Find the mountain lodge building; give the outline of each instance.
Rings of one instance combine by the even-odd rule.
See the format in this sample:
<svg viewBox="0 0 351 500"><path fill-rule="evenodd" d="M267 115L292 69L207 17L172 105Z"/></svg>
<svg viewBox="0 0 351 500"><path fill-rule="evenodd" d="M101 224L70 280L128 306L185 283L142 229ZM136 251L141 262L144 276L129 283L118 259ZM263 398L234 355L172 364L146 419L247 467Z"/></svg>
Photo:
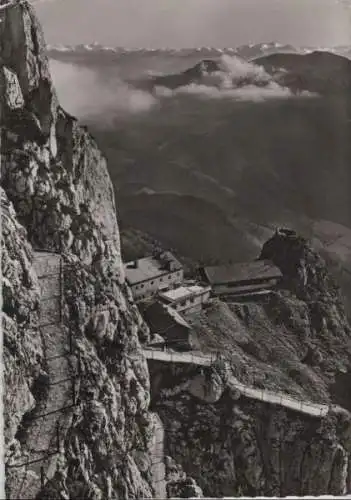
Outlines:
<svg viewBox="0 0 351 500"><path fill-rule="evenodd" d="M138 300L144 299L155 294L160 290L167 289L183 282L184 276L183 266L175 257L171 252L163 252L152 256L146 257L141 259L125 263L124 266L126 280L130 287L134 298Z"/></svg>
<svg viewBox="0 0 351 500"><path fill-rule="evenodd" d="M282 278L282 274L279 268L274 265L270 260L257 260L252 262L229 265L204 267L200 271L204 280L212 287L212 290L215 295L225 295L250 296L269 292L278 285Z"/></svg>

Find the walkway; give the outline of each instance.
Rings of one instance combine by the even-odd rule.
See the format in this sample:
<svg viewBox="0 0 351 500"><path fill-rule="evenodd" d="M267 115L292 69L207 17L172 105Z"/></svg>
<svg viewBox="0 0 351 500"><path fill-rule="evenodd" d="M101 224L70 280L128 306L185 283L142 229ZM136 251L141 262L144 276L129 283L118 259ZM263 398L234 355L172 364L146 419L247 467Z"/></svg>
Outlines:
<svg viewBox="0 0 351 500"><path fill-rule="evenodd" d="M234 376L230 376L227 382L230 388L239 391L239 394L255 400L277 405L314 417L324 417L331 411L339 413L349 413L343 408L336 405L331 406L324 404L319 404L297 399L289 396L285 393L276 391L271 391L264 389L257 389L241 383ZM214 364L218 358L216 354L193 354L188 352L184 353L180 352L176 353L158 350L144 349L144 354L148 360L155 360L173 363L185 363L203 366L209 366Z"/></svg>
<svg viewBox="0 0 351 500"><path fill-rule="evenodd" d="M209 366L213 364L216 360L218 356L211 354L194 354L187 352L182 353L178 352L174 352L151 349L145 348L143 352L146 358L150 360L155 360L168 362L175 363L184 363L197 365L202 366Z"/></svg>
<svg viewBox="0 0 351 500"><path fill-rule="evenodd" d="M323 417L329 413L329 405L319 404L303 401L289 396L281 392L275 392L263 389L256 389L245 385L241 383L234 377L230 377L228 380L228 385L233 389L238 390L240 394L252 399L277 405L311 416L318 417Z"/></svg>
<svg viewBox="0 0 351 500"><path fill-rule="evenodd" d="M155 491L155 498L160 499L165 499L167 496L166 491L166 487L164 455L164 428L161 420L157 413L152 414L155 423L153 439L151 451L151 466L152 480Z"/></svg>
<svg viewBox="0 0 351 500"><path fill-rule="evenodd" d="M46 369L48 380L43 383L43 398L37 405L28 427L24 432L24 440L28 455L28 459L7 467L16 468L21 479L17 490L11 492L11 498L35 499L37 495L47 480L52 478L56 470L56 462L60 448L60 441L70 424L71 413L70 409L75 405L75 376L78 367L76 357L71 354L71 345L69 333L62 324L62 264L60 255L46 252L35 252L34 267L37 273L41 287L40 320L40 328L44 350Z"/></svg>

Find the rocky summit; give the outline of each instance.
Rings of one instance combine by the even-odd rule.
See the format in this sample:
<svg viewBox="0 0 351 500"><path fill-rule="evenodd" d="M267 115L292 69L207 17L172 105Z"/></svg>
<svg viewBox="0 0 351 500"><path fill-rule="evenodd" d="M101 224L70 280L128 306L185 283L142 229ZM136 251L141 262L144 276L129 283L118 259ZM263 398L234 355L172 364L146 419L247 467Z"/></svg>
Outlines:
<svg viewBox="0 0 351 500"><path fill-rule="evenodd" d="M203 355L216 351L218 355L215 363L183 363L181 356L172 363L147 358L145 347L153 333L143 318L126 281L122 258L114 192L104 157L90 133L61 107L52 84L43 34L32 7L26 0L0 2L0 43L2 274L3 308L2 312L4 377L6 497L24 499L126 499L230 495L345 494L351 492L351 403L348 390L351 356L351 332L338 288L322 258L300 236L278 233L263 246L261 258L273 261L283 275L282 286L264 303L237 304L214 298L208 307L188 319Z"/></svg>

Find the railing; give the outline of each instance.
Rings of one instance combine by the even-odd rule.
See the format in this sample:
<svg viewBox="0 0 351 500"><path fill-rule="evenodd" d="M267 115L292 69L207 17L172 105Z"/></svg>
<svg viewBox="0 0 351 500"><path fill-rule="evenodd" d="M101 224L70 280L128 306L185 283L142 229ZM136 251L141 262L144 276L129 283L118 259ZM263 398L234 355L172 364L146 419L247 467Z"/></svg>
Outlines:
<svg viewBox="0 0 351 500"><path fill-rule="evenodd" d="M229 377L228 383L242 394L250 398L265 402L282 406L292 410L312 416L321 417L326 416L331 409L328 405L309 402L290 397L283 393L249 387L239 382L232 377Z"/></svg>
<svg viewBox="0 0 351 500"><path fill-rule="evenodd" d="M156 412L153 416L154 423L153 432L154 430L153 439L153 443L151 454L151 469L153 481L152 481L154 486L156 498L162 499L166 497L166 488L165 479L166 479L164 459L164 427L160 418Z"/></svg>
<svg viewBox="0 0 351 500"><path fill-rule="evenodd" d="M44 457L39 457L41 458L25 461L27 462L11 464L7 465L8 468L15 468L26 467L32 464L37 463L43 461ZM59 422L57 422L56 425L56 449L52 452L49 454L45 455L45 458L49 456L52 456L59 453L60 451L60 429Z"/></svg>
<svg viewBox="0 0 351 500"><path fill-rule="evenodd" d="M10 463L5 466L9 468L25 468L23 480L14 494L16 498L21 498L25 488L26 495L37 495L29 489L33 487L36 493L40 489L37 478L32 479L29 485L24 486L29 471L40 477L40 484L42 489L49 476L55 472L52 458L60 452L60 444L65 434L59 420L63 411L73 408L77 404L76 391L76 380L80 377L81 363L78 355L78 364L73 367L71 355L77 356L73 351L72 333L70 329L66 329L63 324L63 269L62 256L55 251L41 250L35 253L34 264L41 287L41 291L43 295L40 305L40 330L42 338L44 351L44 358L48 366L49 382L46 386L52 399L58 398L58 407L53 410L51 404L48 408L46 400L51 398L47 395L42 406L37 409L31 419L31 431L28 449L28 459L17 463ZM71 374L67 377L62 377L66 362ZM50 299L53 303L52 308L43 307ZM42 449L34 445L43 438ZM59 358L66 360L64 364L58 362ZM53 321L49 323L48 316L53 316ZM55 374L59 376L55 380Z"/></svg>
<svg viewBox="0 0 351 500"><path fill-rule="evenodd" d="M145 348L143 351L146 358L156 360L163 361L167 361L173 363L186 363L204 366L209 366L213 364L217 359L217 355L210 354L196 355L188 353L179 353L155 350Z"/></svg>
<svg viewBox="0 0 351 500"><path fill-rule="evenodd" d="M249 398L268 403L285 407L289 409L315 417L325 417L330 411L341 412L346 411L335 405L320 404L297 399L289 396L284 393L254 388L241 383L235 377L230 375L228 378L228 382L231 387L239 391L243 395ZM173 363L186 363L203 366L210 366L220 359L218 354L210 354L196 355L189 353L176 353L152 349L144 348L143 351L146 358L150 360L155 360Z"/></svg>

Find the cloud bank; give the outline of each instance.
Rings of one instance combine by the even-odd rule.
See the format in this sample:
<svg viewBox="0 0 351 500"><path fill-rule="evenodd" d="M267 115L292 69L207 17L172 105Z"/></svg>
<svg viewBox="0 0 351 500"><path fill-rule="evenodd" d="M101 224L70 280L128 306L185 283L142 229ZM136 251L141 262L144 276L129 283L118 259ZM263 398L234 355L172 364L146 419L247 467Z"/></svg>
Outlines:
<svg viewBox="0 0 351 500"><path fill-rule="evenodd" d="M170 97L185 94L196 96L201 98L216 99L224 99L259 102L269 99L284 99L296 97L289 88L280 85L267 73L263 67L246 61L238 57L234 56L223 55L220 59L220 63L221 71L203 76L202 84L192 84L184 86L172 91L161 87L157 88L155 94L160 97ZM302 92L298 97L311 97L313 94L306 92Z"/></svg>
<svg viewBox="0 0 351 500"><path fill-rule="evenodd" d="M246 101L259 102L269 99L284 99L293 98L294 94L287 88L281 86L261 67L235 57L223 55L220 60L220 71L210 74L205 74L200 85L195 83L172 90L162 87L157 87L152 94L135 88L125 82L118 71L113 68L107 75L79 65L51 60L50 65L53 78L61 105L70 113L81 119L95 121L98 117L100 122L103 115L103 122L107 125L116 118L120 119L134 115L148 112L158 106L162 105L162 101L177 96L186 95L201 99L227 99L235 101ZM307 97L313 95L306 92L299 95Z"/></svg>
<svg viewBox="0 0 351 500"><path fill-rule="evenodd" d="M130 87L116 74L110 79L104 78L94 71L77 65L50 60L50 67L53 80L61 105L67 112L80 118L89 119L93 119L104 114L107 120L119 116L144 112L148 111L157 104L157 99L150 94Z"/></svg>

